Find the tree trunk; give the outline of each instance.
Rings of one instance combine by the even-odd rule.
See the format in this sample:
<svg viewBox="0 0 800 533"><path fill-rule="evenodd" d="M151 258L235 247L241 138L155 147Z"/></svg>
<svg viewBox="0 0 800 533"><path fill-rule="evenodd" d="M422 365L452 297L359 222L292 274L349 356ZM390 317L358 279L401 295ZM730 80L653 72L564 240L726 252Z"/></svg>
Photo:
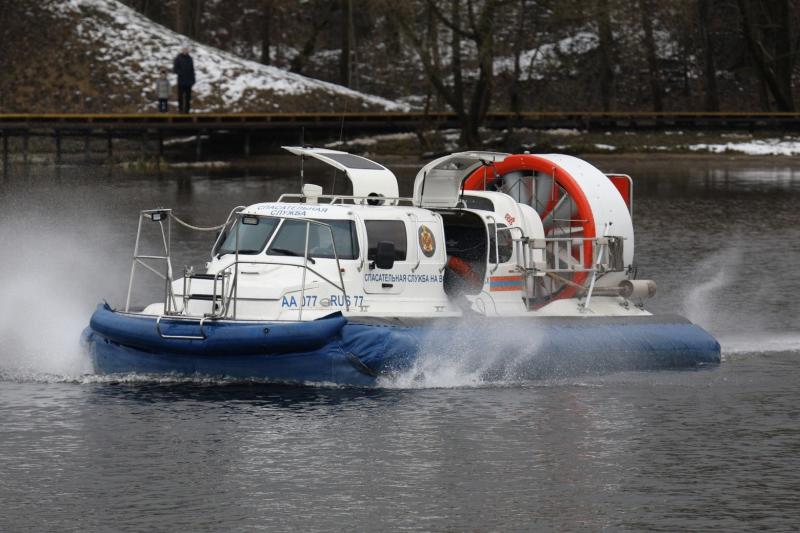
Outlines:
<svg viewBox="0 0 800 533"><path fill-rule="evenodd" d="M195 0L194 5L194 10L192 14L192 26L191 37L194 39L198 39L201 37L202 27L202 18L205 6L204 4L204 0Z"/></svg>
<svg viewBox="0 0 800 533"><path fill-rule="evenodd" d="M710 13L710 5L713 0L699 0L698 7L698 23L701 41L701 45L703 49L705 85L705 110L713 112L719 111L719 100L716 76L716 67L709 27L711 22Z"/></svg>
<svg viewBox="0 0 800 533"><path fill-rule="evenodd" d="M270 65L271 63L270 53L271 45L271 25L273 17L273 0L262 0L261 52L261 63L265 65Z"/></svg>
<svg viewBox="0 0 800 533"><path fill-rule="evenodd" d="M189 16L190 6L188 0L175 0L175 31L180 34L187 35L189 26Z"/></svg>
<svg viewBox="0 0 800 533"><path fill-rule="evenodd" d="M316 43L318 32L314 31L310 37L306 41L301 51L290 60L290 72L302 74L308 60L315 51Z"/></svg>
<svg viewBox="0 0 800 533"><path fill-rule="evenodd" d="M787 104L787 110L791 111L795 109L793 94L793 79L794 63L797 56L799 43L794 38L792 25L793 15L789 0L779 0L764 3L765 8L770 11L770 19L775 22L776 33L775 42L775 69L782 96Z"/></svg>
<svg viewBox="0 0 800 533"><path fill-rule="evenodd" d="M426 8L427 14L427 23L426 46L430 53L431 62L434 70L438 72L442 72L441 53L439 43L439 25L438 20L430 6ZM438 111L442 108L442 100L441 96L437 91L435 104ZM430 96L426 101L426 106L425 110L426 116L430 110ZM429 81L428 86L428 94L430 95L433 86Z"/></svg>
<svg viewBox="0 0 800 533"><path fill-rule="evenodd" d="M652 6L648 0L639 0L640 17L644 35L644 46L648 65L649 79L651 91L651 96L654 112L663 112L662 93L659 69L653 32L653 27L651 18L653 14Z"/></svg>
<svg viewBox="0 0 800 533"><path fill-rule="evenodd" d="M204 4L203 0L176 0L175 5L175 26L176 32L194 39L200 35L202 16L204 8Z"/></svg>
<svg viewBox="0 0 800 533"><path fill-rule="evenodd" d="M477 49L479 73L478 79L473 88L469 108L469 119L463 136L466 146L470 148L478 147L480 143L479 129L485 118L491 103L494 75L493 67L494 63L494 47L493 22L496 10L493 1L487 1L477 19L472 12L468 11L471 25L474 29L472 37ZM471 9L473 5L471 2L467 4Z"/></svg>
<svg viewBox="0 0 800 533"><path fill-rule="evenodd" d="M469 117L467 135L463 137L467 147L475 149L480 143L479 127L483 122L491 102L493 71L493 56L492 52L493 44L492 33L484 33L478 43L479 65L479 74L478 79L474 86L469 108Z"/></svg>
<svg viewBox="0 0 800 533"><path fill-rule="evenodd" d="M526 20L526 0L520 0L519 9L517 16L518 24L514 41L513 56L514 54L514 63L513 78L509 88L509 103L511 112L517 115L521 114L521 89L520 85L521 71L521 56L523 45L523 40L526 30L525 24Z"/></svg>
<svg viewBox="0 0 800 533"><path fill-rule="evenodd" d="M746 40L760 76L769 89L779 110L790 112L795 110L792 88L792 71L797 50L792 38L790 0L777 0L755 4L749 0L739 0L741 19ZM768 32L762 31L762 27L768 28Z"/></svg>
<svg viewBox="0 0 800 533"><path fill-rule="evenodd" d="M311 33L305 43L302 49L290 62L290 71L296 73L301 74L309 59L315 51L318 38L322 30L326 27L330 20L331 11L329 10L322 14L314 14L314 19L312 23ZM316 18L321 16L323 18Z"/></svg>
<svg viewBox="0 0 800 533"><path fill-rule="evenodd" d="M152 19L153 17L153 13L151 13L153 5L149 0L141 0L139 3L139 11L145 16Z"/></svg>
<svg viewBox="0 0 800 533"><path fill-rule="evenodd" d="M351 83L351 49L352 43L351 41L353 32L352 29L352 0L341 0L341 14L342 18L341 37L341 51L339 68L340 72L340 84L346 87L350 87Z"/></svg>
<svg viewBox="0 0 800 533"><path fill-rule="evenodd" d="M611 9L608 0L599 0L598 5L599 12L598 16L600 68L600 83L601 103L603 111L608 112L614 107L614 95L613 36L611 28L611 19L610 15Z"/></svg>
<svg viewBox="0 0 800 533"><path fill-rule="evenodd" d="M451 51L451 68L453 76L453 98L459 104L455 110L463 118L465 114L464 111L464 97L463 88L462 65L461 60L462 56L461 37L460 31L452 30ZM453 26L460 28L461 24L461 19L460 0L451 0L451 14Z"/></svg>
<svg viewBox="0 0 800 533"><path fill-rule="evenodd" d="M458 116L461 127L461 142L468 147L474 147L480 144L479 129L489 108L492 91L493 67L494 56L493 23L498 10L495 1L488 0L484 3L478 16L474 12L474 3L468 2L469 28L461 27L461 0L451 0L450 18L441 11L433 0L427 0L428 7L451 32L451 70L452 84L448 85L442 69L438 69L434 64L431 55L430 40L424 41L420 39L418 28L414 27L415 14L401 11L397 12L396 20L406 37L412 44L418 53L427 77L432 86ZM469 105L465 107L462 65L462 37L474 41L478 56L479 74L472 92Z"/></svg>

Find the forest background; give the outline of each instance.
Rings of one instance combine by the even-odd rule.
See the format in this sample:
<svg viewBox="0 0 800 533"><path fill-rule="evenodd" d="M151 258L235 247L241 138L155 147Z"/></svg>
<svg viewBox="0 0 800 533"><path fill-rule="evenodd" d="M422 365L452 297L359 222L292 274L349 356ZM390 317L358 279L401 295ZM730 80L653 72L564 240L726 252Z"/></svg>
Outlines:
<svg viewBox="0 0 800 533"><path fill-rule="evenodd" d="M402 109L456 112L461 123L466 144L473 144L487 111L796 111L800 14L800 0L300 0L122 0L129 8L191 40L279 69L332 83L399 103ZM78 103L63 97L50 101L40 96L54 91L39 79L54 69L69 70L69 61L81 61L84 54L58 55L59 35L70 31L47 7L49 1L0 0L0 37L7 52L21 42L30 50L24 54L3 53L0 60L0 107L4 111L52 111L56 103L71 111L108 111L103 98L123 87L102 88ZM237 110L270 112L276 107L256 98ZM315 111L313 101L307 100L279 108L286 111ZM28 79L27 91L13 91ZM347 112L347 102L332 107ZM93 76L98 67L95 63L87 68Z"/></svg>

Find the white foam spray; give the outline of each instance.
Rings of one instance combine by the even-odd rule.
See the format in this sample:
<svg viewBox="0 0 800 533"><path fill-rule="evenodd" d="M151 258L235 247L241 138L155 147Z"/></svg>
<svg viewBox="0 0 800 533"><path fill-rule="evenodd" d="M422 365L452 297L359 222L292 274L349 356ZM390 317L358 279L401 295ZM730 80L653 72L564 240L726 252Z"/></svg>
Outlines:
<svg viewBox="0 0 800 533"><path fill-rule="evenodd" d="M684 299L683 306L683 312L690 320L711 330L717 330L724 322L724 309L720 309L718 295L728 286L732 283L733 273L741 263L743 253L736 249L727 249L718 252L704 259L695 269L697 277L706 280L691 287Z"/></svg>
<svg viewBox="0 0 800 533"><path fill-rule="evenodd" d="M46 380L79 379L91 370L90 362L80 345L80 333L87 325L93 309L107 289L105 281L108 277L102 251L92 248L92 240L65 227L37 227L34 223L4 223L0 233L0 242L6 258L6 270L0 277L0 378L20 380Z"/></svg>
<svg viewBox="0 0 800 533"><path fill-rule="evenodd" d="M720 342L724 358L735 355L796 351L800 351L800 334L789 332L772 332L767 330L759 317L743 312L733 298L725 298L737 282L737 274L742 268L744 255L741 249L727 248L709 256L698 264L695 270L697 278L706 280L690 288L684 297L683 306L683 314L693 322L703 327L716 336Z"/></svg>
<svg viewBox="0 0 800 533"><path fill-rule="evenodd" d="M510 385L529 379L530 367L535 365L540 343L533 324L526 326L524 331L520 330L519 321L511 325L498 318L468 317L461 320L458 325L445 335L439 333L429 336L424 342L412 367L398 374L380 380L380 386L390 388L442 388Z"/></svg>
<svg viewBox="0 0 800 533"><path fill-rule="evenodd" d="M723 352L723 357L727 358L739 356L746 356L757 354L788 352L797 352L800 356L800 333L778 332L767 333L761 332L752 334L725 334L719 337Z"/></svg>

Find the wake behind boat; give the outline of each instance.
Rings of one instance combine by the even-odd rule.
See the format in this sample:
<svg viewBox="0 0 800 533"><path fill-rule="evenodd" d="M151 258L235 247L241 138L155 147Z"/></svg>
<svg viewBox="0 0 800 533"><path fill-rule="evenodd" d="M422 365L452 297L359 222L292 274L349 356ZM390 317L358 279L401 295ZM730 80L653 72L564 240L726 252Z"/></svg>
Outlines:
<svg viewBox="0 0 800 533"><path fill-rule="evenodd" d="M443 353L473 361L501 354L487 371L506 377L511 367L515 378L633 369L690 367L720 361L720 344L701 328L678 316L655 316L644 309L644 300L656 293L654 281L635 279L631 177L605 174L586 162L570 156L463 152L442 157L422 167L415 180L413 197L400 198L396 177L382 165L354 154L317 148L286 147L291 153L324 162L348 176L352 195L325 194L319 185L302 185L300 194L285 194L276 201L233 208L214 244L204 273L185 268L182 277L174 278L171 254L171 223L178 218L168 208L141 211L127 299L122 311L100 304L83 335L98 373L168 373L287 382L325 382L368 386L409 369L430 353ZM164 279L164 299L135 312L130 306L140 268ZM160 252L144 253L142 234L149 228L159 236Z"/></svg>

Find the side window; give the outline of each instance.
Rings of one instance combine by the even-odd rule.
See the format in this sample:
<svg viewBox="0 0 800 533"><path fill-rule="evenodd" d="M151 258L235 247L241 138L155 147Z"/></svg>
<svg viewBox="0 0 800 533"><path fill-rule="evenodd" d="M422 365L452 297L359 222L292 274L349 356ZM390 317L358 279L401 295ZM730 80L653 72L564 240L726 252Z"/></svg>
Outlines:
<svg viewBox="0 0 800 533"><path fill-rule="evenodd" d="M365 220L368 240L368 260L374 260L376 255L377 246L378 242L385 241L394 243L395 249L395 260L400 261L406 260L407 244L407 236L405 223L403 221L385 220Z"/></svg>
<svg viewBox="0 0 800 533"><path fill-rule="evenodd" d="M469 195L465 195L463 198L468 208L473 209L490 211L494 212L495 208L493 203L490 199L482 197Z"/></svg>
<svg viewBox="0 0 800 533"><path fill-rule="evenodd" d="M497 250L499 251L500 263L505 263L509 261L512 255L513 249L513 241L511 231L507 230L505 224L497 224L497 231L498 243ZM492 263L497 263L495 252L495 224L488 224L488 229L490 236L490 240L489 261Z"/></svg>

